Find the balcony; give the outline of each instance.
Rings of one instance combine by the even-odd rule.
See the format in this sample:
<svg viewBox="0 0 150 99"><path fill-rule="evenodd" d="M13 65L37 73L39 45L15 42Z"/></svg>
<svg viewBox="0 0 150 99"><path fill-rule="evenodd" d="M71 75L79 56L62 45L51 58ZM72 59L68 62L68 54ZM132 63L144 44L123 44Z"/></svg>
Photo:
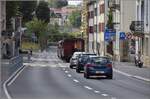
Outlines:
<svg viewBox="0 0 150 99"><path fill-rule="evenodd" d="M109 8L113 8L111 9L115 10L117 9L120 10L120 0L109 0L109 4L108 2Z"/></svg>
<svg viewBox="0 0 150 99"><path fill-rule="evenodd" d="M144 32L144 21L132 21L130 26L130 30L135 34L143 34Z"/></svg>

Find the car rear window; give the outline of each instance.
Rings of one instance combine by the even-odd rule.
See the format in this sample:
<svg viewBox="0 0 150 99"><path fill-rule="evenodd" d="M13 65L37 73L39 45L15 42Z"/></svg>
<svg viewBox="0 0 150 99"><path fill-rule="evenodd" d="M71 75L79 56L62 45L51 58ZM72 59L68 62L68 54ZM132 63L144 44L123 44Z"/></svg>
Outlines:
<svg viewBox="0 0 150 99"><path fill-rule="evenodd" d="M94 64L105 64L109 62L110 61L106 58L103 58L99 57L97 58L93 58L92 61Z"/></svg>

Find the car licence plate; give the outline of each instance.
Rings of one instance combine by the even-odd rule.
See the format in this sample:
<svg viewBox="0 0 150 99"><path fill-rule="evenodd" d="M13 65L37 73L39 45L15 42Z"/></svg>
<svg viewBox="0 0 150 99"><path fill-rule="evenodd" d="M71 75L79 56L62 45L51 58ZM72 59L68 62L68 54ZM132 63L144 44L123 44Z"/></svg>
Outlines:
<svg viewBox="0 0 150 99"><path fill-rule="evenodd" d="M104 73L104 71L96 71L97 75L99 73Z"/></svg>

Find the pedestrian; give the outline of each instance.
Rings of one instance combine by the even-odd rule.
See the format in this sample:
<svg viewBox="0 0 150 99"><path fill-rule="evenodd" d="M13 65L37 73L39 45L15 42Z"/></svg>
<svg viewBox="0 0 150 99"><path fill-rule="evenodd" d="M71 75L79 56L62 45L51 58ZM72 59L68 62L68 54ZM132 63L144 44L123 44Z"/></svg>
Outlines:
<svg viewBox="0 0 150 99"><path fill-rule="evenodd" d="M137 54L135 54L135 63L137 66L138 61L141 61L141 52L139 50Z"/></svg>
<svg viewBox="0 0 150 99"><path fill-rule="evenodd" d="M30 62L31 58L31 54L29 49L28 51L28 62Z"/></svg>
<svg viewBox="0 0 150 99"><path fill-rule="evenodd" d="M32 57L32 46L30 49L30 54Z"/></svg>

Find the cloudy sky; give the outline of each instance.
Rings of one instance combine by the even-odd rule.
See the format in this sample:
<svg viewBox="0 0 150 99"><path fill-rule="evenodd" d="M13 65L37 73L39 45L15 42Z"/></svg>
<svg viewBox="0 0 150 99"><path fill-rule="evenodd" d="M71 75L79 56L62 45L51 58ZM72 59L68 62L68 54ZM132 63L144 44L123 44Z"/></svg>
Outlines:
<svg viewBox="0 0 150 99"><path fill-rule="evenodd" d="M83 1L81 0L68 0L68 4L71 5L77 5L81 3Z"/></svg>

